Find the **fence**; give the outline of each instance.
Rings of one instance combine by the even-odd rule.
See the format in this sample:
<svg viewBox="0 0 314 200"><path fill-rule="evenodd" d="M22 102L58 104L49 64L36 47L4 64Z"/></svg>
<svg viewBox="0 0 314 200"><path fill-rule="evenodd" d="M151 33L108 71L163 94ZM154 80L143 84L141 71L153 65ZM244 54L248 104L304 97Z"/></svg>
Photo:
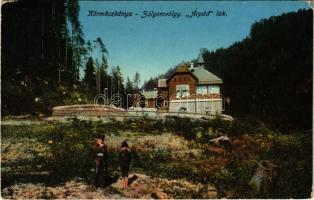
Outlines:
<svg viewBox="0 0 314 200"><path fill-rule="evenodd" d="M138 110L127 110L119 108L112 106L107 106L87 104L85 105L78 105L62 106L54 107L52 117L72 117L79 116L108 118L117 117L141 117L162 118L168 116L175 116L195 118L214 118L218 116L218 114L205 114L201 113L181 112L170 112L155 110L144 110L146 109ZM222 119L228 120L232 120L232 117L227 115L219 114Z"/></svg>

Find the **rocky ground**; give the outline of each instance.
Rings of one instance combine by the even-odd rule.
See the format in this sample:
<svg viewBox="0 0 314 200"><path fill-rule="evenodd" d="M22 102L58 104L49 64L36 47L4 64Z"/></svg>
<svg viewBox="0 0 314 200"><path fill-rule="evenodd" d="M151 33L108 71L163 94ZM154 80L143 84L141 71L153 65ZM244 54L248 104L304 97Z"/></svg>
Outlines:
<svg viewBox="0 0 314 200"><path fill-rule="evenodd" d="M162 178L153 178L143 173L132 173L130 176L130 187L126 189L121 187L121 179L105 188L96 188L89 183L80 178L75 178L56 185L51 185L46 182L27 182L27 181L11 183L2 187L1 195L5 199L45 199L49 198L58 199L101 199L108 198L112 199L131 198L193 198L193 195L200 195L206 198L217 198L217 192L215 188L210 185L195 184L182 179L178 180L173 180ZM168 133L153 135L147 135L140 133L124 132L107 134L106 141L110 149L118 149L122 141L127 140L130 146L140 151L153 148L158 149L166 149L171 150L171 156L176 159L188 159L192 157L198 157L201 153L200 149L194 148L190 141L186 140L182 137ZM36 139L26 137L13 141L6 137L1 140L1 151L2 173L13 173L11 163L19 163L25 160L31 161L37 157L45 157L47 153L47 146L37 142ZM41 171L41 166L28 166L28 172L20 171L17 164L14 173L24 173L24 175L34 175L34 173L46 174L49 178L49 172ZM2 177L4 180L6 177Z"/></svg>
<svg viewBox="0 0 314 200"><path fill-rule="evenodd" d="M5 199L45 199L49 198L58 199L115 199L128 198L135 199L133 198L147 199L156 198L160 199L179 198L193 198L193 194L202 194L203 198L217 198L217 192L215 188L209 185L207 187L200 184L194 184L184 180L177 180L159 179L157 180L143 174L133 173L135 174L130 174L130 184L128 188L122 188L121 178L110 186L105 188L96 188L93 186L89 185L81 179L77 178L59 185L53 186L46 186L43 184L36 184L30 183L18 184L2 189L2 197ZM157 186L158 181L158 188Z"/></svg>

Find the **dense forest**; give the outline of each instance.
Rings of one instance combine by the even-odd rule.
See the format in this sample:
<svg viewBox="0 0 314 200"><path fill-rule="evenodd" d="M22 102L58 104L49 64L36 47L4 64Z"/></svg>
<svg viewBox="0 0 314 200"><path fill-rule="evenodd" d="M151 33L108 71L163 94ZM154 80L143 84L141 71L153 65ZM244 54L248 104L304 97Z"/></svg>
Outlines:
<svg viewBox="0 0 314 200"><path fill-rule="evenodd" d="M82 28L78 19L79 8L78 1L57 1L53 0L45 1L32 0L30 1L20 1L4 3L2 7L2 34L1 63L2 97L1 102L2 115L13 114L17 114L41 112L48 109L59 101L59 93L66 92L64 88L75 85L79 83L79 68L83 65L85 50L83 47L84 42ZM23 99L23 103L19 102Z"/></svg>
<svg viewBox="0 0 314 200"><path fill-rule="evenodd" d="M312 125L312 88L313 80L312 76L313 56L313 10L300 10L297 12L288 13L262 20L253 24L249 36L239 42L237 42L227 48L221 48L214 51L204 51L203 55L207 69L222 78L224 82L223 89L224 96L230 98L230 104L226 112L233 116L251 119L255 118L281 129L288 130L294 128L310 129ZM155 84L159 77L155 77L148 81L144 87L147 88Z"/></svg>
<svg viewBox="0 0 314 200"><path fill-rule="evenodd" d="M266 122L271 123L281 128L288 129L293 127L306 128L311 128L312 124L312 88L313 80L312 76L313 58L313 10L300 10L297 12L288 13L280 16L262 20L252 25L250 35L242 41L236 43L225 49L219 49L213 52L206 52L204 55L207 69L221 77L224 81L224 95L230 97L230 111L232 115L239 116L256 117Z"/></svg>
<svg viewBox="0 0 314 200"><path fill-rule="evenodd" d="M44 1L36 0L21 0L17 1L4 3L2 7L2 30L1 67L2 93L1 102L2 116L10 115L31 114L35 115L42 114L51 114L51 110L54 106L70 104L92 103L95 96L99 93L104 93L106 87L107 95L119 93L122 94L135 88L139 87L140 79L140 74L136 73L133 77L126 78L126 87L124 84L124 79L119 65L108 69L107 57L109 53L102 39L98 37L91 41L85 41L81 24L79 18L79 14L80 8L77 0L48 0ZM22 98L23 103L19 102Z"/></svg>

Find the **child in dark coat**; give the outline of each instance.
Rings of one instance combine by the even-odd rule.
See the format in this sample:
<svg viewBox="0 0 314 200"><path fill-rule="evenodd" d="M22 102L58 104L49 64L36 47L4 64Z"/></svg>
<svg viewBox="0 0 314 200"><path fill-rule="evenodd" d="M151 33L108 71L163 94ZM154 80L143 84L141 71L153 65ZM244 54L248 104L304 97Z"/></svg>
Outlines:
<svg viewBox="0 0 314 200"><path fill-rule="evenodd" d="M95 161L96 173L95 184L97 188L99 186L101 181L104 177L107 172L107 146L104 141L105 140L105 136L103 135L98 135L95 141L93 149L94 149L95 153Z"/></svg>
<svg viewBox="0 0 314 200"><path fill-rule="evenodd" d="M119 154L119 158L120 164L121 174L123 181L123 187L126 188L128 187L128 176L131 160L131 151L126 141L124 141L121 146Z"/></svg>

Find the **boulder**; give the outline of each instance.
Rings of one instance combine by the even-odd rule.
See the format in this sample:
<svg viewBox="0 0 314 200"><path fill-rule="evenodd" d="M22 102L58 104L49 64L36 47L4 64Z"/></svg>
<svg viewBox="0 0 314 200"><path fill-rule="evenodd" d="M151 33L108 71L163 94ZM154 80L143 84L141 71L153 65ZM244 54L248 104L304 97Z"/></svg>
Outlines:
<svg viewBox="0 0 314 200"><path fill-rule="evenodd" d="M210 140L210 143L215 143L213 144L219 145L230 144L230 139L226 136L221 136L217 138L215 138Z"/></svg>
<svg viewBox="0 0 314 200"><path fill-rule="evenodd" d="M203 198L208 199L217 199L217 192L216 188L212 187L214 186L208 185L206 188L205 192L203 194Z"/></svg>

